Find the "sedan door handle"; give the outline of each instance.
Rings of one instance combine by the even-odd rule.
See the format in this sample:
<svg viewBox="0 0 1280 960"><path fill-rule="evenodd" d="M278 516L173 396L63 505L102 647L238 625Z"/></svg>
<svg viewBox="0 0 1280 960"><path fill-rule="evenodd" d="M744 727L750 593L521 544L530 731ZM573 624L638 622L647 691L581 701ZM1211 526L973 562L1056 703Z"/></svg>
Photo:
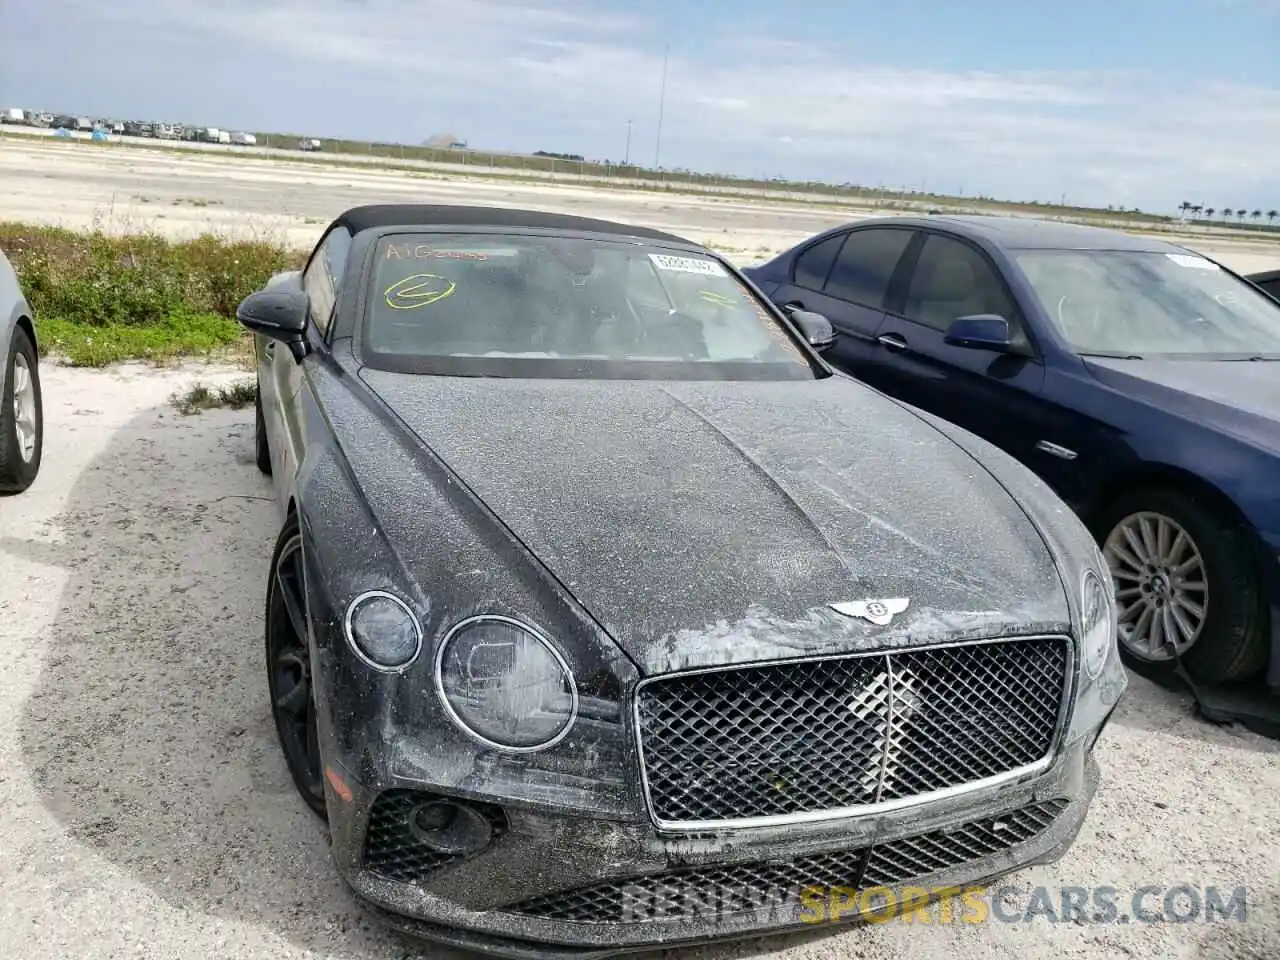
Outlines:
<svg viewBox="0 0 1280 960"><path fill-rule="evenodd" d="M888 349L896 351L906 350L908 344L904 337L898 334L890 333L881 335L876 338L877 342Z"/></svg>

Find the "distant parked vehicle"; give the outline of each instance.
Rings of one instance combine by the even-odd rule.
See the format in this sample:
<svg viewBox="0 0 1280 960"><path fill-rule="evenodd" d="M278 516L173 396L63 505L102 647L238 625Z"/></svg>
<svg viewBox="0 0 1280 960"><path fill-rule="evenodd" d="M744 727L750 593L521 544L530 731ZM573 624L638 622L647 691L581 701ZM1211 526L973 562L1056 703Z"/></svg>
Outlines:
<svg viewBox="0 0 1280 960"><path fill-rule="evenodd" d="M304 151L319 151L323 148L320 139L310 138L299 139L298 148Z"/></svg>
<svg viewBox="0 0 1280 960"><path fill-rule="evenodd" d="M87 117L79 117L74 119L74 125L70 129L81 132L91 132L94 126L93 122Z"/></svg>
<svg viewBox="0 0 1280 960"><path fill-rule="evenodd" d="M23 109L17 108L6 108L0 118L0 122L8 124L23 125L28 124L27 114Z"/></svg>
<svg viewBox="0 0 1280 960"><path fill-rule="evenodd" d="M1193 680L1210 685L1254 678L1270 660L1269 685L1280 690L1280 398L1280 305L1220 265L1178 245L1110 230L1026 218L940 216L867 219L819 234L763 265L743 271L779 306L824 314L840 334L825 358L875 388L980 436L1035 470L1092 527L1110 564L1118 603L1120 648L1135 662L1182 666Z"/></svg>
<svg viewBox="0 0 1280 960"><path fill-rule="evenodd" d="M76 128L76 119L68 115L58 115L52 118L51 126L61 129L72 130Z"/></svg>
<svg viewBox="0 0 1280 960"><path fill-rule="evenodd" d="M38 357L32 311L21 290L16 273L5 255L0 251L0 494L21 493L33 483L39 470L42 456L43 414Z"/></svg>
<svg viewBox="0 0 1280 960"><path fill-rule="evenodd" d="M256 137L252 134L244 132L236 132L231 135L231 142L243 146L252 146L257 144Z"/></svg>
<svg viewBox="0 0 1280 960"><path fill-rule="evenodd" d="M1280 269L1251 275L1247 279L1278 300L1280 300Z"/></svg>

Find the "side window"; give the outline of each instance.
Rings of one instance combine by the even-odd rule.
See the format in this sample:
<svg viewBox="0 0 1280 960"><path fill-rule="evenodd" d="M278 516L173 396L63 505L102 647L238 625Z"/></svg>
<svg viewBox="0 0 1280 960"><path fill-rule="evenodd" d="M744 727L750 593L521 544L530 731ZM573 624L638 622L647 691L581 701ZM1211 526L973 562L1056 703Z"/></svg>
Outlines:
<svg viewBox="0 0 1280 960"><path fill-rule="evenodd" d="M798 286L816 291L821 291L846 234L841 233L813 245L801 253L796 260L794 270L794 284Z"/></svg>
<svg viewBox="0 0 1280 960"><path fill-rule="evenodd" d="M825 294L846 300L862 306L879 309L882 305L895 269L913 234L907 229L869 229L851 231L836 260L826 284Z"/></svg>
<svg viewBox="0 0 1280 960"><path fill-rule="evenodd" d="M1001 280L987 260L975 249L957 240L937 235L929 235L922 246L908 290L904 314L909 319L944 332L957 317L976 314L995 314L1005 317L1012 325L1018 322L1015 308Z"/></svg>
<svg viewBox="0 0 1280 960"><path fill-rule="evenodd" d="M342 226L334 228L324 239L314 254L304 273L302 285L310 300L311 320L322 334L327 333L331 320L352 240L350 233Z"/></svg>

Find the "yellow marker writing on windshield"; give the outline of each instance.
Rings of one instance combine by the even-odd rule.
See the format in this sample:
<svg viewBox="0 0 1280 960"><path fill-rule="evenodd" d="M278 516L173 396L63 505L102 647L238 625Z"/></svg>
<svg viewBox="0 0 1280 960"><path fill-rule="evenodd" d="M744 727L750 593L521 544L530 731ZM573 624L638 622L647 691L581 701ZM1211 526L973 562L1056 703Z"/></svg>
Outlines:
<svg viewBox="0 0 1280 960"><path fill-rule="evenodd" d="M728 307L734 306L737 302L736 298L731 296L712 291L704 290L699 291L700 298L707 302L718 305Z"/></svg>
<svg viewBox="0 0 1280 960"><path fill-rule="evenodd" d="M456 283L444 277L430 274L417 274L400 280L386 289L384 296L387 305L393 309L413 309L436 303L451 295L456 289Z"/></svg>

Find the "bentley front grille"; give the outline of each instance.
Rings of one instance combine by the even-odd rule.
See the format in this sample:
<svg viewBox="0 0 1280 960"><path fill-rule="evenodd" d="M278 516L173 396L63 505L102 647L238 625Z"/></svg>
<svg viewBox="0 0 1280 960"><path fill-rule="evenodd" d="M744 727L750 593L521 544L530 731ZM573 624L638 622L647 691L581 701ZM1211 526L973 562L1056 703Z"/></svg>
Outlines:
<svg viewBox="0 0 1280 960"><path fill-rule="evenodd" d="M654 678L639 685L635 706L644 785L651 813L658 826L685 829L816 819L909 802L1034 768L1050 759L1070 680L1071 644L1066 637L1035 637L700 671Z"/></svg>
<svg viewBox="0 0 1280 960"><path fill-rule="evenodd" d="M620 879L531 899L505 907L502 911L553 921L595 924L624 924L702 920L754 913L762 909L780 911L800 909L806 890L855 893L906 884L1006 852L1043 834L1068 805L1066 799L1055 799L947 829L858 849L807 856L787 861L754 862L690 868L660 874Z"/></svg>

